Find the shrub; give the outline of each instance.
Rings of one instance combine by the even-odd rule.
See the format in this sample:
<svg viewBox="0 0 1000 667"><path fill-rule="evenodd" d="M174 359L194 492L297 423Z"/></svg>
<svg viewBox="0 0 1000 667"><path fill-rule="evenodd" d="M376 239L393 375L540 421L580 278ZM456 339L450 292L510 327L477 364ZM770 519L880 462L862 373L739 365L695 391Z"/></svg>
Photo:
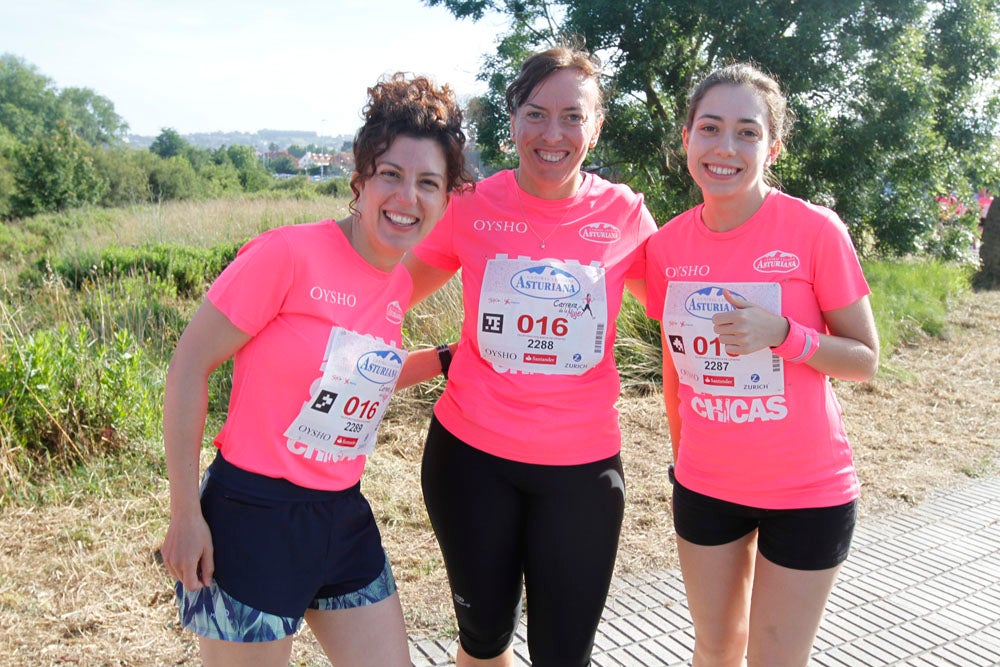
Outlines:
<svg viewBox="0 0 1000 667"><path fill-rule="evenodd" d="M21 285L35 285L44 275L55 275L73 289L80 290L87 283L107 278L116 280L131 276L146 274L171 282L178 296L190 298L200 295L208 284L233 260L242 243L243 242L222 244L207 248L163 244L129 247L110 246L99 251L85 251L59 258L43 258L36 261L35 266L22 274Z"/></svg>
<svg viewBox="0 0 1000 667"><path fill-rule="evenodd" d="M4 308L0 336L4 343L0 350L0 458L6 468L31 477L31 471L81 463L89 457L118 452L134 440L151 437L159 429L159 385L153 367L146 363L142 350L127 331L119 331L108 344L95 340L86 329L63 326L22 336L13 323L12 315ZM20 480L7 475L0 491L0 502Z"/></svg>

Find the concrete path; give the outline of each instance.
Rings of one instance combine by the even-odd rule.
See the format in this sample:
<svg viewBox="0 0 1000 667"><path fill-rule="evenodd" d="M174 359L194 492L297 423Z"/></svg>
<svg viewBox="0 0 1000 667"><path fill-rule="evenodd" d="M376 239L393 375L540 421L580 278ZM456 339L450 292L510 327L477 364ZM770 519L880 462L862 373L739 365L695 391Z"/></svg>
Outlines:
<svg viewBox="0 0 1000 667"><path fill-rule="evenodd" d="M1000 477L991 477L929 498L925 503L902 513L868 519L858 523L851 552L829 602L810 665L814 667L885 667L899 665L918 667L997 667L1000 663ZM694 639L680 575L676 570L615 579L595 644L592 667L688 666ZM415 667L451 666L457 642L413 637L409 646ZM520 664L529 666L523 621L514 647Z"/></svg>

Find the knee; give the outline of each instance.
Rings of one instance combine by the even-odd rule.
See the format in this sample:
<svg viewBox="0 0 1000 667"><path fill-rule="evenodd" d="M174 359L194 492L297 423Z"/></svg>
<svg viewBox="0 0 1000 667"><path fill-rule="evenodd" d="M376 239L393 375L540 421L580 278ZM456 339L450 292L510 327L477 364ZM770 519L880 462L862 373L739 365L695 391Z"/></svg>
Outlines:
<svg viewBox="0 0 1000 667"><path fill-rule="evenodd" d="M461 650L470 657L479 660L489 660L501 656L513 644L514 636L514 631L494 631L485 633L464 627L460 627L459 636Z"/></svg>
<svg viewBox="0 0 1000 667"><path fill-rule="evenodd" d="M749 636L748 628L744 625L727 629L715 628L708 632L703 632L697 629L695 635L694 666L699 667L714 667L739 666L744 664Z"/></svg>

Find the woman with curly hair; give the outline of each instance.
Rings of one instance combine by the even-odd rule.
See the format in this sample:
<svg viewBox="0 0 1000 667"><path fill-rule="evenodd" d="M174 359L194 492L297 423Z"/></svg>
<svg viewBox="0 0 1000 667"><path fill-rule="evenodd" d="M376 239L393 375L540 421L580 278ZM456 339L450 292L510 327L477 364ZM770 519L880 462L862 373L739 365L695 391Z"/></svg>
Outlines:
<svg viewBox="0 0 1000 667"><path fill-rule="evenodd" d="M347 218L276 228L251 240L208 290L207 297L181 337L168 371L164 411L164 437L170 485L171 522L161 551L166 568L175 579L182 625L198 635L204 664L288 665L294 634L304 618L334 664L378 667L411 665L400 602L371 508L360 492L359 480L392 391L417 379L399 376L406 353L401 348L401 321L411 299L412 281L399 260L441 218L452 192L471 181L463 159L462 115L451 88L398 74L371 87L363 125L354 142L356 170L350 181L354 197ZM214 440L219 452L199 485L199 457L206 414L208 375L230 357L234 357L233 386L226 422Z"/></svg>

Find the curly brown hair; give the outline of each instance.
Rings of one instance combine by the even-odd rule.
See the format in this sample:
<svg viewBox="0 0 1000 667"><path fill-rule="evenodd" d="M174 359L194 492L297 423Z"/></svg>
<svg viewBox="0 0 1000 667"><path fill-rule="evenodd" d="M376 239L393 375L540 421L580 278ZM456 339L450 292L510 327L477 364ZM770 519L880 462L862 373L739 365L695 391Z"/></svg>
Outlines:
<svg viewBox="0 0 1000 667"><path fill-rule="evenodd" d="M447 85L437 86L428 78L421 76L409 78L401 71L384 78L368 89L369 100L363 111L365 123L356 133L353 148L356 168L349 181L354 197L349 205L353 212L360 193L360 188L375 172L377 159L388 150L398 136L432 139L440 145L446 159L446 190L451 192L473 182L473 178L467 169L463 152L467 139L462 129L463 115L453 90Z"/></svg>

